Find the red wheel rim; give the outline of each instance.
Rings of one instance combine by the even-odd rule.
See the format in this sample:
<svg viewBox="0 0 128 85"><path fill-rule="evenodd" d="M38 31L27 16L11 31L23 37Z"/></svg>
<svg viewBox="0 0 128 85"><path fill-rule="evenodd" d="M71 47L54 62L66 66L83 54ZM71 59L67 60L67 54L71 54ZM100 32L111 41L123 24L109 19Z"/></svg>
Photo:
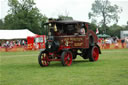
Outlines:
<svg viewBox="0 0 128 85"><path fill-rule="evenodd" d="M49 59L47 54L45 53L43 53L41 57L42 65L44 66L48 66L49 64Z"/></svg>
<svg viewBox="0 0 128 85"><path fill-rule="evenodd" d="M94 47L93 50L92 54L94 61L97 61L99 56L99 51L97 47Z"/></svg>
<svg viewBox="0 0 128 85"><path fill-rule="evenodd" d="M72 63L72 54L70 52L66 52L65 56L64 54L64 59L65 65L70 66Z"/></svg>

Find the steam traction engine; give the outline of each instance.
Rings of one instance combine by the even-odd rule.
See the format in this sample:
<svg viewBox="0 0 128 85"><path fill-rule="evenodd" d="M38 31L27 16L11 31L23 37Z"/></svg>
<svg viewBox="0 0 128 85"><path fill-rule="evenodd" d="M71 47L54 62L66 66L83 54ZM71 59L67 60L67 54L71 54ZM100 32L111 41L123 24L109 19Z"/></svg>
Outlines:
<svg viewBox="0 0 128 85"><path fill-rule="evenodd" d="M48 34L46 42L46 49L43 51L41 51L38 57L38 61L40 66L47 66L49 65L51 61L61 61L62 65L65 66L70 66L72 64L72 60L75 59L76 59L77 55L79 55L85 59L89 59L89 61L97 61L99 57L100 52L101 54L100 47L97 45L98 39L95 33L91 30L90 31L90 27L89 23L80 21L71 21L67 20L69 21L50 21L50 22L45 24L47 28L48 32ZM82 52L79 52L80 51Z"/></svg>

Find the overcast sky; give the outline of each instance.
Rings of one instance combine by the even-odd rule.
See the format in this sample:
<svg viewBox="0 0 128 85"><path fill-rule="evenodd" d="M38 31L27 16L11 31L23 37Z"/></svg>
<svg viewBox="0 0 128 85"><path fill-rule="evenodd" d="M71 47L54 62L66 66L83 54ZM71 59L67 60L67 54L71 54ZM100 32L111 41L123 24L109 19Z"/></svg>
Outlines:
<svg viewBox="0 0 128 85"><path fill-rule="evenodd" d="M36 4L36 5L42 14L45 14L47 17L52 18L50 17L57 18L58 15L63 14L63 15L68 14L68 15L73 17L73 19L77 20L88 21L86 22L91 21L88 18L88 12L92 11L91 10L92 2L93 4L94 0L35 0ZM126 25L126 23L128 20L128 0L109 0L113 6L113 4L116 4L122 8L123 10L123 11L120 15L119 13L120 17L118 24L121 25ZM5 17L6 16L8 12L7 12L9 8L7 2L9 0L0 0L0 19Z"/></svg>

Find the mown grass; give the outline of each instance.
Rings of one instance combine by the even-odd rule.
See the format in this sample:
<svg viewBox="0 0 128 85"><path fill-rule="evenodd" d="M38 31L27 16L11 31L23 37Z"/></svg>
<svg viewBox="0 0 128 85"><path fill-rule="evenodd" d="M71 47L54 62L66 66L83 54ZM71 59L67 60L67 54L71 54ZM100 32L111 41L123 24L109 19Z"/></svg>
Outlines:
<svg viewBox="0 0 128 85"><path fill-rule="evenodd" d="M37 57L39 53L39 51L35 51L19 52L4 52L0 53L0 85L127 85L128 81L128 49L119 49L117 50L102 50L102 54L100 56L99 60L96 62L90 62L87 60L83 60L82 58L78 56L78 58L74 61L70 67L63 67L61 64L61 62L51 62L50 66L41 68L38 63Z"/></svg>

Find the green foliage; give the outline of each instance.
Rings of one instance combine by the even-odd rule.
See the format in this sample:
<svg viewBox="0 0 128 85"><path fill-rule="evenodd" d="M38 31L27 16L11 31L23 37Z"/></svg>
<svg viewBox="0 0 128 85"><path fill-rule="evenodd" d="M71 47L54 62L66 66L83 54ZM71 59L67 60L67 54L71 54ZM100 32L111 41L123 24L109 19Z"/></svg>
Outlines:
<svg viewBox="0 0 128 85"><path fill-rule="evenodd" d="M99 34L103 34L104 33L104 29L102 29L103 27L102 25L101 27L96 25L95 23L91 23L90 25L91 31L92 29L95 33L97 28L98 28L99 32ZM109 30L107 30L111 27L106 26L107 32L109 32Z"/></svg>
<svg viewBox="0 0 128 85"><path fill-rule="evenodd" d="M128 26L128 20L127 22L127 28Z"/></svg>
<svg viewBox="0 0 128 85"><path fill-rule="evenodd" d="M2 19L0 19L0 29L4 29L4 23Z"/></svg>
<svg viewBox="0 0 128 85"><path fill-rule="evenodd" d="M118 36L120 39L120 31L127 30L128 30L128 26L127 25L125 26L120 26L116 24L115 24L111 26L110 26L108 30L108 34L112 36Z"/></svg>
<svg viewBox="0 0 128 85"><path fill-rule="evenodd" d="M22 1L16 0L9 0L10 11L9 9L10 14L8 14L5 18L5 23L6 27L4 28L11 29L28 29L33 32L37 34L42 34L43 29L42 26L43 23L46 22L47 17L42 15L39 11L38 8L35 7L35 5L34 0L20 0Z"/></svg>
<svg viewBox="0 0 128 85"><path fill-rule="evenodd" d="M91 11L92 9L92 11L88 13L89 20L90 19L94 20L92 21L97 20L94 18L98 17L102 17L101 21L99 23L103 25L103 28L106 33L106 29L107 23L108 25L111 21L115 21L115 23L117 23L119 18L118 13L121 13L122 11L123 10L116 5L112 6L110 2L107 0L95 0L95 1L92 5Z"/></svg>
<svg viewBox="0 0 128 85"><path fill-rule="evenodd" d="M33 32L37 34L46 34L47 30L45 26L44 27L44 23L48 21L48 18L44 15L42 15L38 9L35 5L35 4L34 0L8 0L8 4L10 7L9 14L3 19L5 20L0 20L0 29L28 29ZM107 0L95 0L95 1L92 5L92 11L88 13L89 19L93 20L92 21L91 25L90 23L91 29L95 32L97 27L98 29L99 27L99 32L102 33L106 33L111 35L112 36L120 36L120 30L128 30L128 21L126 26L119 26L115 24L115 25L108 27L107 24L108 24L112 21L116 21L114 22L117 23L119 18L118 13L121 13L122 11L123 10L116 5L113 5L112 7L111 3ZM67 15L70 13L67 11L65 11L65 15L59 15L58 18L60 20L73 20L73 17ZM101 26L100 27L96 26L97 21L96 18L98 17L102 17L101 21L99 22Z"/></svg>
<svg viewBox="0 0 128 85"><path fill-rule="evenodd" d="M44 27L44 22L45 24L48 20L48 19L44 14L43 16L41 26L42 27L41 32L42 30L42 34L47 35L48 29L45 25Z"/></svg>
<svg viewBox="0 0 128 85"><path fill-rule="evenodd" d="M111 25L113 26L106 26L106 34L111 35L113 37L117 36L118 37L120 38L120 31L124 30L128 30L128 26L127 25L125 26L120 26L116 24ZM104 34L105 33L104 30L103 28L102 30L103 26L99 27L100 26L96 26L96 24L92 23L91 22L90 26L93 31L96 32L96 28L98 28L99 32L99 34Z"/></svg>
<svg viewBox="0 0 128 85"><path fill-rule="evenodd" d="M90 25L91 31L92 29L95 33L97 31L95 30L99 27L95 25L97 24L91 23Z"/></svg>
<svg viewBox="0 0 128 85"><path fill-rule="evenodd" d="M120 26L116 24L115 24L111 26L110 27L108 30L108 34L112 36L115 36L120 37L120 31L124 29Z"/></svg>
<svg viewBox="0 0 128 85"><path fill-rule="evenodd" d="M58 19L63 20L73 20L73 18L69 16L60 15L59 14Z"/></svg>

